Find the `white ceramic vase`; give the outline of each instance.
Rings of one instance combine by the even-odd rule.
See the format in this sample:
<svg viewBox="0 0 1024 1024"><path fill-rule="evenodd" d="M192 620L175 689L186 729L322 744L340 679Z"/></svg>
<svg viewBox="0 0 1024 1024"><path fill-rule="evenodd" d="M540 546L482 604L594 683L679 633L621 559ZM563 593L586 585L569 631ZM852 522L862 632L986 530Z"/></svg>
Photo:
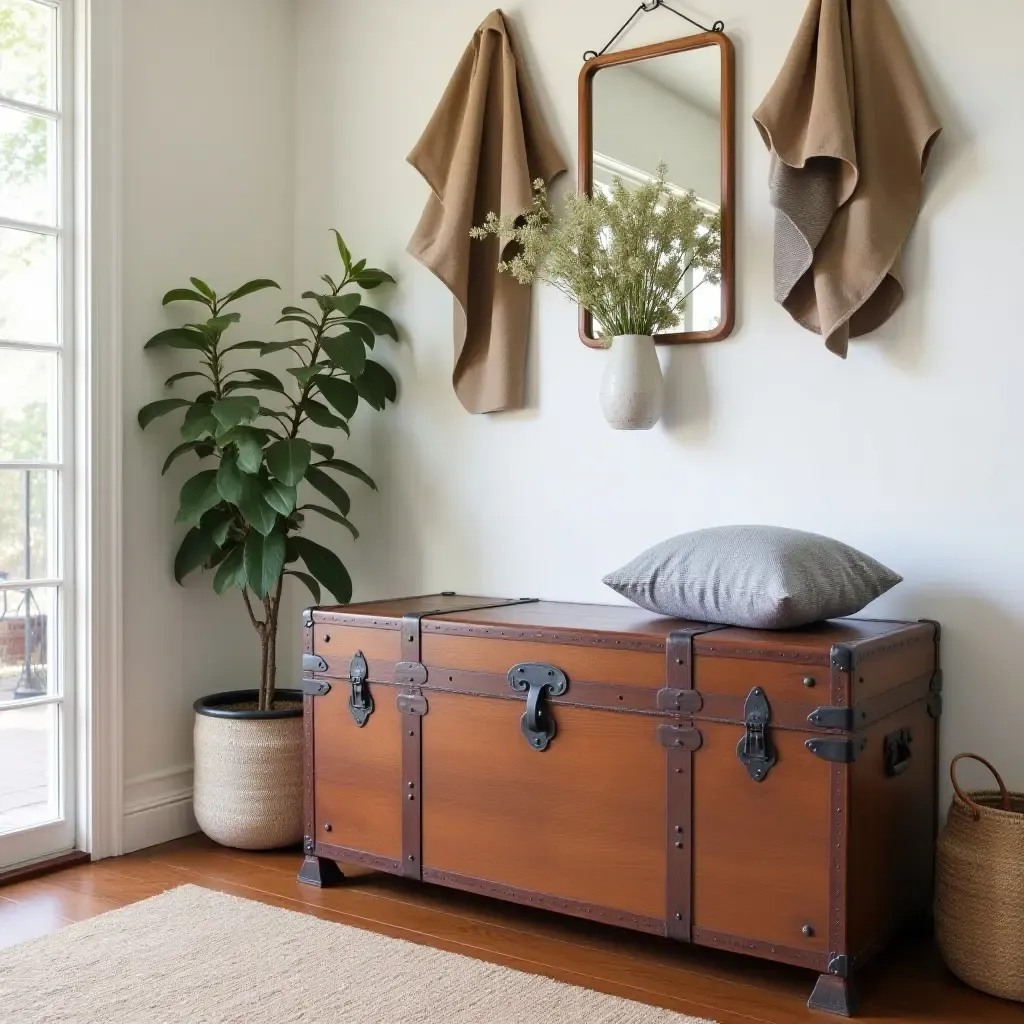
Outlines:
<svg viewBox="0 0 1024 1024"><path fill-rule="evenodd" d="M607 422L614 430L644 430L652 428L660 419L663 400L663 377L653 337L644 335L621 335L613 338L602 380L599 397L601 409Z"/></svg>

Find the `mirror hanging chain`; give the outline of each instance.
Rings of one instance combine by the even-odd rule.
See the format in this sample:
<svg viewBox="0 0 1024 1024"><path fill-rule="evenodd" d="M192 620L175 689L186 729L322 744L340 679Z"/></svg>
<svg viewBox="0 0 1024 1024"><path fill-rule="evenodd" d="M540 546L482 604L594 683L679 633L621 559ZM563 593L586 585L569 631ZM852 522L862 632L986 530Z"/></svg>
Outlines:
<svg viewBox="0 0 1024 1024"><path fill-rule="evenodd" d="M640 14L652 12L658 8L662 8L679 17L705 32L723 32L725 27L724 22L720 20L715 21L710 29L665 3L664 0L648 0L648 2L642 2L600 51L589 50L584 53L583 58L584 62L603 55L627 29Z"/></svg>

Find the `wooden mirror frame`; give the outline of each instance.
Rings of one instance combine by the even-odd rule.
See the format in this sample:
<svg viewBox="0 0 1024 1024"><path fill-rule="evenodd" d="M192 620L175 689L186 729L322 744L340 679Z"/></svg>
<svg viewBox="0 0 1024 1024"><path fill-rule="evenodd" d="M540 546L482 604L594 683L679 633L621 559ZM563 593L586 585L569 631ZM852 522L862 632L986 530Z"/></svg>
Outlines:
<svg viewBox="0 0 1024 1024"><path fill-rule="evenodd" d="M723 32L706 32L646 46L600 55L587 60L579 75L578 102L578 189L589 196L593 186L593 76L603 68L711 46L719 47L721 58L721 147L722 320L714 330L657 334L654 338L657 344L677 344L721 341L732 332L735 322L735 64L733 43ZM606 348L601 339L593 337L591 313L580 306L579 331L581 340L590 348Z"/></svg>

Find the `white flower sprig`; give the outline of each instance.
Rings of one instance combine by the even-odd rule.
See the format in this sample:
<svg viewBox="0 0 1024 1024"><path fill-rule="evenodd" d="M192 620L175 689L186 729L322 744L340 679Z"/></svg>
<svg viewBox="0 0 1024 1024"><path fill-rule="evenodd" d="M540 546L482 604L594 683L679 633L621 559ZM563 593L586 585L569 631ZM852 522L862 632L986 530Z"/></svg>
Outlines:
<svg viewBox="0 0 1024 1024"><path fill-rule="evenodd" d="M517 217L488 214L482 226L471 228L470 236L479 241L495 235L504 247L513 242L515 255L497 266L525 285L539 279L547 282L591 312L603 336L667 332L681 322L689 294L704 281L716 284L721 280L721 216L703 211L692 191L679 194L666 185L667 166L660 164L657 178L636 188L628 188L616 176L609 196L598 190L593 196L577 193L568 197L563 216L556 220L549 205L546 186L540 178L533 183L534 204L525 215ZM703 272L697 283L683 292L684 280L689 270Z"/></svg>

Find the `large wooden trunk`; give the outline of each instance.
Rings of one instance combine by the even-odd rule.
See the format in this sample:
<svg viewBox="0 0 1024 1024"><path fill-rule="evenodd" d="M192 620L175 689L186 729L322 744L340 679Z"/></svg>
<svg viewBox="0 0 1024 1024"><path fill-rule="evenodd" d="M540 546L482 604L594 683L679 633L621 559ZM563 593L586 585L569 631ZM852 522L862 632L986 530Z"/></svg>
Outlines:
<svg viewBox="0 0 1024 1024"><path fill-rule="evenodd" d="M892 934L929 912L936 810L936 724L941 705L936 624L846 619L784 633L728 628L660 617L629 607L510 601L445 594L308 611L305 624L306 860L299 878L319 885L340 877L334 862L351 863L677 939L801 965L820 973L811 1006L852 1013L851 976Z"/></svg>

